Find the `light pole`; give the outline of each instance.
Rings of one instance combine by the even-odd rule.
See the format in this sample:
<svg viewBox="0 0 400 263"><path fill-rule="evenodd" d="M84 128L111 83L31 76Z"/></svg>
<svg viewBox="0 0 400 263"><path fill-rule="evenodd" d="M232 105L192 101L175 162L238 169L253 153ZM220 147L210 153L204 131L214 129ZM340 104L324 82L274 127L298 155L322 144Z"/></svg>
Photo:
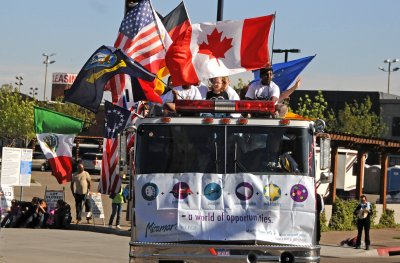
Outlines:
<svg viewBox="0 0 400 263"><path fill-rule="evenodd" d="M23 84L22 81L23 81L23 77L21 76L16 76L16 78L18 82L14 82L16 83L14 84L18 86L18 92L20 92L20 89Z"/></svg>
<svg viewBox="0 0 400 263"><path fill-rule="evenodd" d="M49 56L50 57L55 55L55 53L53 53L49 55L46 53L41 54L45 57L45 58L43 62L44 65L45 63L45 74L44 91L43 99L44 101L46 100L45 95L46 97L46 88L47 76L47 72L48 64L51 64L57 62L54 60L49 60Z"/></svg>
<svg viewBox="0 0 400 263"><path fill-rule="evenodd" d="M30 87L30 92L29 93L33 98L34 100L35 98L35 96L38 95L38 89L39 88L35 87L36 88Z"/></svg>
<svg viewBox="0 0 400 263"><path fill-rule="evenodd" d="M273 53L285 53L285 62L289 61L288 60L288 53L299 53L302 51L299 49L273 49Z"/></svg>
<svg viewBox="0 0 400 263"><path fill-rule="evenodd" d="M399 67L394 67L396 68L391 69L391 64L394 63L398 62L400 60L398 59L388 59L384 60L384 63L388 63L388 68L387 70L382 67L382 66L378 68L381 70L385 72L388 72L388 88L387 92L389 95L390 89L390 73L396 71L400 69Z"/></svg>

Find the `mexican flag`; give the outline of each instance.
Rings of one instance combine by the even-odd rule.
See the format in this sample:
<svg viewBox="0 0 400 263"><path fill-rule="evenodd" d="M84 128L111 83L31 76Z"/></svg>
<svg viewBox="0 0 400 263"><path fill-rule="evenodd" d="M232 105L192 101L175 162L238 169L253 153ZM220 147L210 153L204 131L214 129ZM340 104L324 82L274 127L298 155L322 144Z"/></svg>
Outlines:
<svg viewBox="0 0 400 263"><path fill-rule="evenodd" d="M72 152L73 142L76 134L80 132L83 126L83 121L79 119L53 111L44 108L34 107L34 114L35 130L37 138L42 150L49 162L53 174L60 184L71 181L72 175Z"/></svg>

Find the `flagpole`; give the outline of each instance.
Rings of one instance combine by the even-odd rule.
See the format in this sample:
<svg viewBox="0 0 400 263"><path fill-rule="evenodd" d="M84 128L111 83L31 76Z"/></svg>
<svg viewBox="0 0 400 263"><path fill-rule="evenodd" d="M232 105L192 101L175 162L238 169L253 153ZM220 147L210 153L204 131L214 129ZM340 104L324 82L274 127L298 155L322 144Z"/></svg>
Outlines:
<svg viewBox="0 0 400 263"><path fill-rule="evenodd" d="M270 63L272 67L273 55L274 44L275 28L276 14L276 10L274 14L273 29L273 35L272 42L271 55L271 59Z"/></svg>
<svg viewBox="0 0 400 263"><path fill-rule="evenodd" d="M122 143L122 133L120 133L118 134L119 142L119 150L118 163L117 167L118 167L117 175L121 181L121 188L122 186L122 180L120 172L121 159L122 151L121 147Z"/></svg>
<svg viewBox="0 0 400 263"><path fill-rule="evenodd" d="M222 0L218 0L217 16L217 21L222 21L223 19L223 5L224 1Z"/></svg>

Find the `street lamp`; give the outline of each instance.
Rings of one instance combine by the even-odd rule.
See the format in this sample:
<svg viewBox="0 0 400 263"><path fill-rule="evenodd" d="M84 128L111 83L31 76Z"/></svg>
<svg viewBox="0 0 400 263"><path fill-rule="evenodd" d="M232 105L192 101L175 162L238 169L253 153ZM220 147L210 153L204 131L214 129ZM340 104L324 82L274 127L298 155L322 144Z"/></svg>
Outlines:
<svg viewBox="0 0 400 263"><path fill-rule="evenodd" d="M399 67L394 67L396 68L391 69L391 64L394 63L398 62L400 60L398 59L388 59L384 60L384 63L388 63L388 68L387 70L382 67L382 66L378 68L381 70L385 72L388 72L388 88L387 92L389 95L390 87L390 73L396 71L400 69Z"/></svg>
<svg viewBox="0 0 400 263"><path fill-rule="evenodd" d="M302 51L299 49L273 49L273 53L285 53L285 62L289 61L288 60L288 53L299 53Z"/></svg>
<svg viewBox="0 0 400 263"><path fill-rule="evenodd" d="M45 58L43 62L44 65L45 63L45 74L44 91L43 99L44 101L46 100L45 95L46 97L46 88L47 76L47 72L48 64L52 64L56 62L55 60L49 60L49 56L50 57L55 55L55 53L53 53L49 55L46 53L41 54L45 57Z"/></svg>
<svg viewBox="0 0 400 263"><path fill-rule="evenodd" d="M38 89L39 88L35 87L36 88L30 87L30 92L29 93L34 99L37 94L38 96Z"/></svg>
<svg viewBox="0 0 400 263"><path fill-rule="evenodd" d="M16 76L16 78L18 82L14 82L16 83L14 84L18 86L18 92L20 92L20 89L23 84L22 81L23 81L23 77L21 76Z"/></svg>

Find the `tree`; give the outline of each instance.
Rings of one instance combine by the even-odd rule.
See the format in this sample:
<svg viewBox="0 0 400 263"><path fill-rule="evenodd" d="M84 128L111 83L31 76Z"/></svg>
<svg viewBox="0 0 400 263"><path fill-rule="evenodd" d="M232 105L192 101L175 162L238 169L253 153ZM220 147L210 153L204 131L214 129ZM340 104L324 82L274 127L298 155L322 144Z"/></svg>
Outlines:
<svg viewBox="0 0 400 263"><path fill-rule="evenodd" d="M238 94L240 91L246 84L244 83L242 78L238 78L238 82L237 84L232 86Z"/></svg>
<svg viewBox="0 0 400 263"><path fill-rule="evenodd" d="M0 136L3 140L3 145L11 147L15 147L18 140L24 141L26 146L35 135L33 125L33 107L35 103L34 101L23 97L20 93L13 91L11 87L3 85L0 91Z"/></svg>
<svg viewBox="0 0 400 263"><path fill-rule="evenodd" d="M70 103L62 103L63 97L58 97L55 101L50 103L48 102L37 102L40 107L46 108L61 113L80 119L84 121L84 129L88 129L91 125L95 125L96 121L95 114L88 110L78 105Z"/></svg>
<svg viewBox="0 0 400 263"><path fill-rule="evenodd" d="M322 91L319 90L313 101L307 94L304 99L300 98L297 109L294 112L308 118L322 119L326 121L327 125L327 131L334 132L340 132L369 137L379 137L384 135L387 131L387 127L383 122L381 117L372 112L372 103L369 97L365 99L363 103L359 103L356 101L350 104L346 103L344 109L339 110L337 114L329 107L328 103L324 99Z"/></svg>
<svg viewBox="0 0 400 263"><path fill-rule="evenodd" d="M372 103L369 97L367 97L362 104L355 101L351 104L346 103L344 109L339 111L337 115L337 118L333 121L332 126L333 129L338 132L344 132L356 135L371 137L380 137L386 134L388 130L387 126L383 122L381 117L372 112Z"/></svg>
<svg viewBox="0 0 400 263"><path fill-rule="evenodd" d="M334 114L332 110L331 111L327 102L326 102L324 97L322 91L318 91L318 94L314 97L314 101L306 94L304 98L300 98L296 109L295 112L296 113L307 118L314 119L322 119L326 121L326 122L330 122L334 118Z"/></svg>
<svg viewBox="0 0 400 263"><path fill-rule="evenodd" d="M238 78L238 83L236 85L232 85L232 86L234 89L239 95L241 99L243 99L247 91L248 86L250 82L249 80L247 83L247 84L243 82L243 80L242 78Z"/></svg>

